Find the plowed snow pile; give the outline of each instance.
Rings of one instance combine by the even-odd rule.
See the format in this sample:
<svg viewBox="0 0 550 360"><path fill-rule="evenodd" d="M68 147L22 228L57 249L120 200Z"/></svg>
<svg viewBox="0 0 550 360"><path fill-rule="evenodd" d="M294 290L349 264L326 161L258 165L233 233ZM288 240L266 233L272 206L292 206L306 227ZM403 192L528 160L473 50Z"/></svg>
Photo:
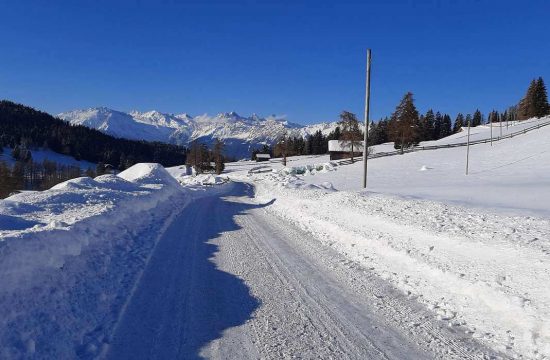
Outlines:
<svg viewBox="0 0 550 360"><path fill-rule="evenodd" d="M103 175L93 179L84 177L67 181L45 191L18 194L0 202L0 359L31 357L38 350L41 358L91 358L97 356L108 341L110 330L114 325L135 280L144 267L164 224L186 204L188 197L186 192L164 168L157 164L138 164L117 175Z"/></svg>
<svg viewBox="0 0 550 360"><path fill-rule="evenodd" d="M262 202L276 199L269 209L389 281L404 292L433 310L435 316L457 330L464 331L510 357L537 359L550 358L550 182L550 125L507 140L473 146L470 150L470 175L464 175L465 147L419 152L369 161L369 192L360 191L362 163L338 166L334 171L313 174L282 171L249 174L244 164L229 166L235 177L246 178L257 183L257 195ZM304 161L296 160L293 166L305 166ZM479 138L487 129L476 129ZM274 170L281 167L273 164Z"/></svg>

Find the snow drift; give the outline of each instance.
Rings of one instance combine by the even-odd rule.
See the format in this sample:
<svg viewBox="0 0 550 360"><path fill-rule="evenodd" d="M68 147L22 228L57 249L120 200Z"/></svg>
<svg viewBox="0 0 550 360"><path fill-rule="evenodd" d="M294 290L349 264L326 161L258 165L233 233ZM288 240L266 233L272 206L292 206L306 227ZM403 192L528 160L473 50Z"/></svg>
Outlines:
<svg viewBox="0 0 550 360"><path fill-rule="evenodd" d="M117 176L103 175L93 179L85 177L69 180L43 192L22 193L0 201L0 346L0 358L6 359L32 356L38 348L41 357L58 358L95 357L108 341L109 330L114 325L135 280L145 265L163 227L188 202L188 196L179 183L159 164L137 164Z"/></svg>

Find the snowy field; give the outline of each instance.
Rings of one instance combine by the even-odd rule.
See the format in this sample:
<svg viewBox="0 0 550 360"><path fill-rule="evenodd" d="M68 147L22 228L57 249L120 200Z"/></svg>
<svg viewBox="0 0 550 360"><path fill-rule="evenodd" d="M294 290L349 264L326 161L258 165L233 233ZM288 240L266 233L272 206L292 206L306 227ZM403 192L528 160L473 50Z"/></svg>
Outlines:
<svg viewBox="0 0 550 360"><path fill-rule="evenodd" d="M466 147L422 151L396 156L374 159L369 161L368 192L414 199L425 199L510 214L550 216L550 195L548 174L550 170L550 125L517 137L493 142L493 146L481 144L470 147L470 158L469 175L465 176L466 162ZM314 175L308 170L304 176L289 176L285 174L309 165L323 165L329 163L329 155L289 157L288 169L268 175L278 182L290 183L292 187L331 187L337 190L352 191L361 190L363 165L360 161L353 165L333 166L333 171L314 171ZM228 164L227 171L231 174L242 174L257 166L279 170L283 168L280 159L274 159L271 163L241 162ZM437 141L427 142L431 145L462 142L462 132ZM540 123L550 122L550 117L539 120L531 120L527 123L513 124L509 128L521 129ZM489 127L481 126L472 129L478 139L489 139ZM394 147L390 144L374 146L374 152L392 151Z"/></svg>
<svg viewBox="0 0 550 360"><path fill-rule="evenodd" d="M57 153L54 152L48 149L31 149L32 161L40 163L46 160L55 162L60 165L80 167L79 168L84 171L90 168L95 171L96 164L83 160L77 160L73 157ZM5 147L0 155L0 161L4 161L11 166L15 161L11 155L11 149L6 147Z"/></svg>
<svg viewBox="0 0 550 360"><path fill-rule="evenodd" d="M465 148L439 149L370 160L368 191L360 189L362 163L339 165L329 162L327 156L291 157L285 169L277 159L267 163L244 161L227 164L225 174L188 176L184 166L166 169L156 164L138 164L119 174L69 180L46 191L18 194L0 201L0 358L135 358L188 356L192 358L401 358L405 357L446 359L493 358L550 359L550 141L550 126L503 141L470 147L470 175L465 176ZM474 136L486 139L490 128L477 127ZM461 141L459 133L438 143ZM516 130L536 122L512 124ZM374 151L386 151L391 145L379 145Z"/></svg>
<svg viewBox="0 0 550 360"><path fill-rule="evenodd" d="M473 337L511 357L542 358L550 357L550 208L550 126L491 144L482 144L470 147L470 175L465 175L466 147L419 152L370 160L368 191L361 191L362 163L339 166L329 163L326 156L290 158L287 169L274 160L272 164L244 162L231 164L228 168L233 177L253 181L257 187L257 197L263 201L274 199L271 211L309 233L353 260L371 269L410 296L423 303L451 327L464 326ZM490 129L480 126L476 131L476 138L486 138ZM440 143L452 142L452 139L441 139ZM451 138L461 138L459 133Z"/></svg>

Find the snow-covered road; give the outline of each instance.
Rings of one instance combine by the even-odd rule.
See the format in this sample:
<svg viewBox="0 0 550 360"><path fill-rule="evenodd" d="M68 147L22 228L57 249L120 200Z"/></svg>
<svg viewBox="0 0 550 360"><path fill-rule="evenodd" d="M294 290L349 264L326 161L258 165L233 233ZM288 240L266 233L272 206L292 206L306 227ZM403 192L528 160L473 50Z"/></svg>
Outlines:
<svg viewBox="0 0 550 360"><path fill-rule="evenodd" d="M372 271L353 262L333 249L312 238L309 234L285 222L268 209L271 203L258 204L253 197L253 186L243 183L226 184L227 193L201 198L192 202L178 215L159 241L120 316L104 354L107 358L158 359L192 358L237 359L321 358L350 359L381 358L481 358L494 355L461 329L447 326L445 322L436 320L432 313L377 276Z"/></svg>

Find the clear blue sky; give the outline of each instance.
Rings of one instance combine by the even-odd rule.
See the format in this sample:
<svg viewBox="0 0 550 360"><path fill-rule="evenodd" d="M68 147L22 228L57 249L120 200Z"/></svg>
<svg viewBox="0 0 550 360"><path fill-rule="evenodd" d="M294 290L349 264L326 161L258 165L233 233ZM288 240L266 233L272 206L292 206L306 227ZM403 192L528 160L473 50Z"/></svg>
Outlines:
<svg viewBox="0 0 550 360"><path fill-rule="evenodd" d="M478 107L484 112L516 103L524 93L531 79L542 75L550 86L550 28L549 24L550 1L421 0L399 1L177 1L173 0L91 1L50 1L0 0L0 97L27 104L51 113L96 106L106 106L121 110L159 110L164 112L197 114L236 111L244 116L255 112L261 115L286 114L290 121L305 123L334 120L343 108L355 112L361 117L364 98L365 48L373 48L372 119L391 114L405 91L413 91L419 111L424 112L430 107L455 116L457 112L472 112Z"/></svg>

